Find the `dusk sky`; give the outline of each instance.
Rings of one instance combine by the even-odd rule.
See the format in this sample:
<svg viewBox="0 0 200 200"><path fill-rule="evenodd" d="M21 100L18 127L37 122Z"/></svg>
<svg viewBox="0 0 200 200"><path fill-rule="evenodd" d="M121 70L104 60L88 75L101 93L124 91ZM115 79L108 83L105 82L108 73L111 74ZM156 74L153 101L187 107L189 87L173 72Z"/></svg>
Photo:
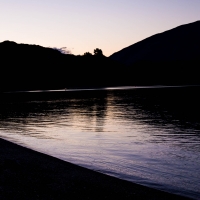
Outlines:
<svg viewBox="0 0 200 200"><path fill-rule="evenodd" d="M18 43L36 44L47 47L58 47L56 48L66 47L75 55L82 54L88 51L92 53L95 48L101 48L106 56L112 55L111 54L154 34L170 29L180 25L189 23L200 20L200 0L172 0L168 1L160 0L101 0L97 1L93 0L0 0L0 42L7 40L14 41Z"/></svg>

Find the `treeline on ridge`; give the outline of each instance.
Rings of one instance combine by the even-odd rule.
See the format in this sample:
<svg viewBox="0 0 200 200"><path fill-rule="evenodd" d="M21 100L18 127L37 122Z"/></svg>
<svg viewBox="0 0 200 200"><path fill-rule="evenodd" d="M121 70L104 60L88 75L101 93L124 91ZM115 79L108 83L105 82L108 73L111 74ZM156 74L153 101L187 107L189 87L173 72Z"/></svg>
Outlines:
<svg viewBox="0 0 200 200"><path fill-rule="evenodd" d="M14 42L6 41L1 43L0 44L0 57L1 61L0 68L1 72L0 85L0 92L26 90L49 90L69 88L83 88L100 87L119 86L152 85L196 85L200 84L200 80L198 76L198 70L200 66L200 57L198 56L190 60L162 61L141 61L128 66L103 55L102 49L94 49L94 55L88 52L81 56L77 56L70 54L62 54L58 49L47 48L35 45L22 44L18 44Z"/></svg>
<svg viewBox="0 0 200 200"><path fill-rule="evenodd" d="M18 44L14 42L6 41L0 44L1 73L0 86L0 91L32 90L40 90L72 88L83 87L101 87L118 85L119 81L120 71L122 69L122 65L104 56L100 49L96 49L97 52L94 55L87 53L82 56L77 56L69 54L63 54L56 49L40 47L36 45Z"/></svg>

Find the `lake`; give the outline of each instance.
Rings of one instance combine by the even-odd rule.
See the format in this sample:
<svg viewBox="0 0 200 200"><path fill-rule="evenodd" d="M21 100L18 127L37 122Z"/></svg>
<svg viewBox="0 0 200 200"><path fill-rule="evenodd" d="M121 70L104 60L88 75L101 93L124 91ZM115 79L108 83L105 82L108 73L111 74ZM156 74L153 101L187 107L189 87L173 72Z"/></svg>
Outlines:
<svg viewBox="0 0 200 200"><path fill-rule="evenodd" d="M200 99L199 95L200 87L196 86L174 87L161 87L128 87L96 89L76 89L44 92L40 91L34 92L10 93L1 95L0 106L0 137L18 144L79 165L97 171L113 176L147 186L200 200Z"/></svg>

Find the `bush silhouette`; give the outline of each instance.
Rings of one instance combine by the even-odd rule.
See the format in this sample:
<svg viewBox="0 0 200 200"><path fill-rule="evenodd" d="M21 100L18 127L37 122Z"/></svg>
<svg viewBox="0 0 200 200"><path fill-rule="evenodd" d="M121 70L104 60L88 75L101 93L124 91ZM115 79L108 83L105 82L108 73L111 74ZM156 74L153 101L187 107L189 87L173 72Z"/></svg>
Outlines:
<svg viewBox="0 0 200 200"><path fill-rule="evenodd" d="M86 52L82 55L85 56L92 56L92 54L90 52Z"/></svg>

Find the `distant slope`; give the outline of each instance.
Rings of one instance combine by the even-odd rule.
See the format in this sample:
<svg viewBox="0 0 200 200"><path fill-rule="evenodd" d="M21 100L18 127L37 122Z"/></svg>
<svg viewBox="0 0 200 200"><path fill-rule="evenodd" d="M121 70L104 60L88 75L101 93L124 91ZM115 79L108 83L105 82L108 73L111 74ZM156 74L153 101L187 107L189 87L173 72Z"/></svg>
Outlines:
<svg viewBox="0 0 200 200"><path fill-rule="evenodd" d="M180 26L162 33L154 35L150 37L132 45L121 50L115 53L110 56L111 59L115 60L127 65L132 65L139 62L143 61L158 62L165 61L169 62L174 61L186 61L194 59L200 55L200 20L192 23Z"/></svg>
<svg viewBox="0 0 200 200"><path fill-rule="evenodd" d="M200 84L200 80L198 75L200 68L200 21L184 25L178 27L162 33L154 35L148 38L130 46L125 48L118 52L117 52L110 56L110 60L111 59L120 63L126 66L126 84L129 85L193 85Z"/></svg>

